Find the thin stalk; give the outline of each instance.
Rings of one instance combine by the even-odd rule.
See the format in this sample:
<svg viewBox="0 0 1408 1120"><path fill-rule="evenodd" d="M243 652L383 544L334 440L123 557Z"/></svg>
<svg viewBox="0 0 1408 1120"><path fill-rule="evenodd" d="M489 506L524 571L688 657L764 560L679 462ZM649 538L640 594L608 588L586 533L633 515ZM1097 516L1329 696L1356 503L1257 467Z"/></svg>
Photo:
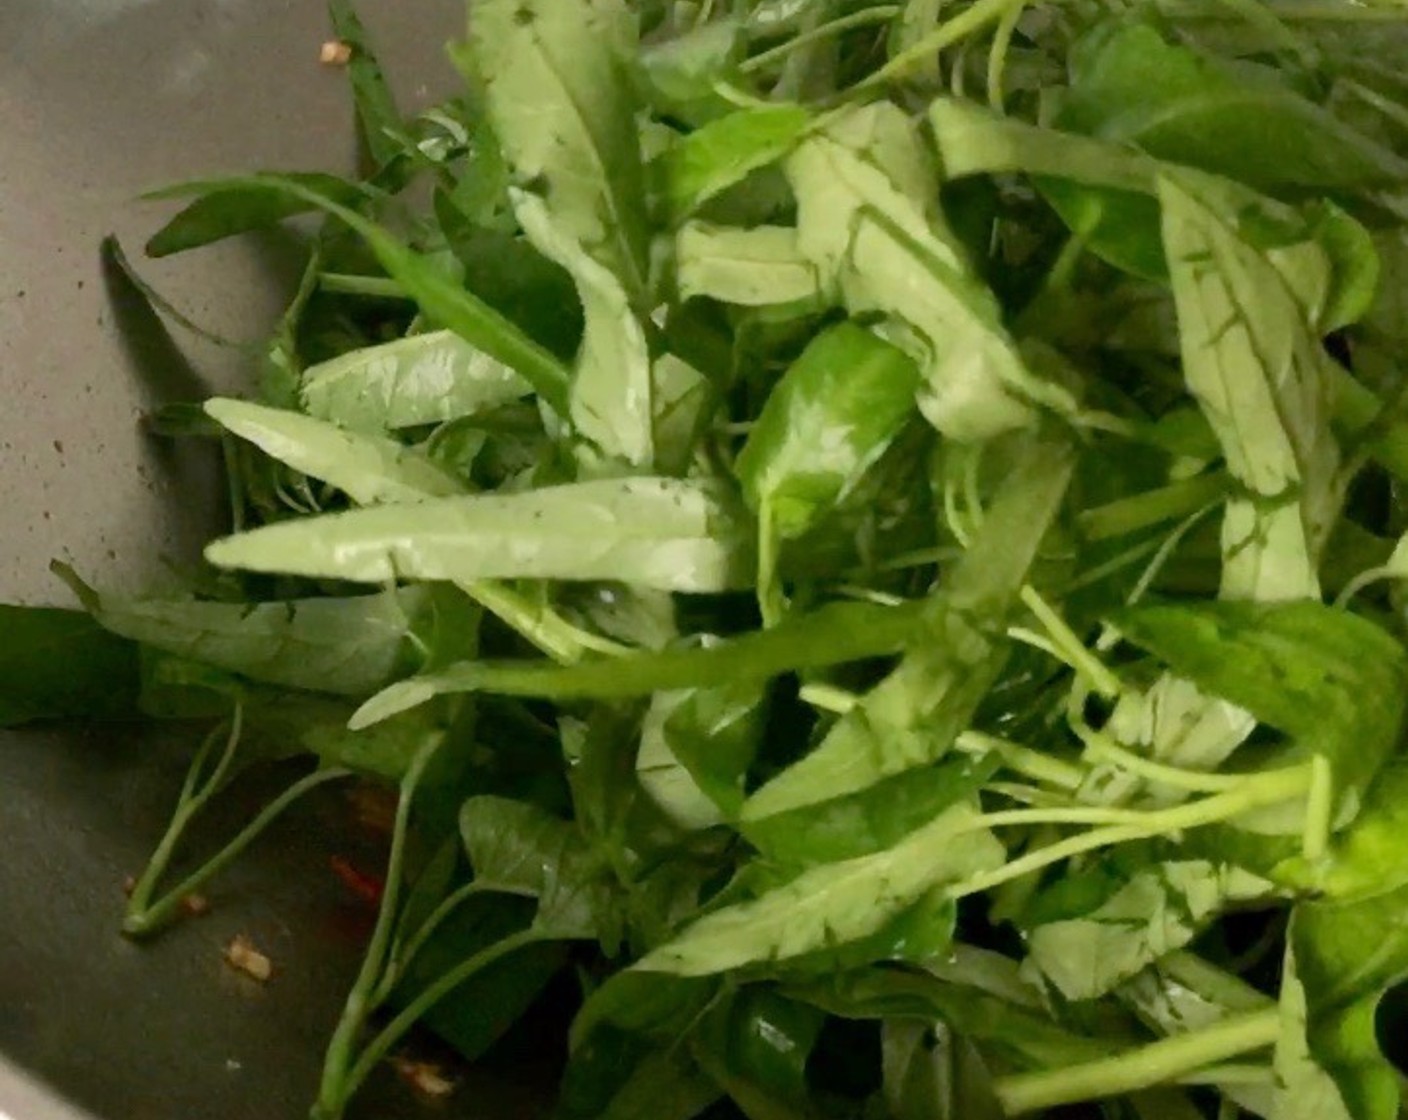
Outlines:
<svg viewBox="0 0 1408 1120"><path fill-rule="evenodd" d="M1096 692L1107 698L1117 696L1121 690L1121 681L1085 645L1058 614L1031 585L1024 585L1019 597L1038 619L1065 656L1061 658L1088 680Z"/></svg>
<svg viewBox="0 0 1408 1120"><path fill-rule="evenodd" d="M1350 79L1340 79L1344 89L1382 114L1401 127L1408 127L1408 111L1396 102L1382 96L1372 89Z"/></svg>
<svg viewBox="0 0 1408 1120"><path fill-rule="evenodd" d="M1006 1114L1011 1116L1078 1102L1115 1096L1167 1083L1236 1056L1274 1045L1281 1027L1279 1010L1273 1009L1232 1017L1192 1033L1173 1036L1103 1059L1055 1069L999 1077L993 1086Z"/></svg>
<svg viewBox="0 0 1408 1120"><path fill-rule="evenodd" d="M794 51L815 42L861 27L887 22L903 11L899 6L887 5L863 9L854 13L827 22L805 31L778 45L743 61L738 68L739 72L745 74L756 72L784 59Z"/></svg>
<svg viewBox="0 0 1408 1120"><path fill-rule="evenodd" d="M240 454L238 445L234 437L222 432L220 439L223 465L226 477L228 499L230 503L232 533L239 533L244 531L248 520L245 491L240 466Z"/></svg>
<svg viewBox="0 0 1408 1120"><path fill-rule="evenodd" d="M1310 781L1310 770L1307 764L1258 775L1247 779L1240 788L1169 809L1144 812L1142 823L1116 825L1094 829L1033 851L992 871L975 875L951 886L947 894L955 900L991 889L996 886L1076 855L1124 842L1173 833L1229 819L1254 808L1287 800L1306 792ZM972 823L972 827L985 827L986 818L978 817Z"/></svg>
<svg viewBox="0 0 1408 1120"><path fill-rule="evenodd" d="M1066 807L1002 810L982 814L975 822L990 828L1018 826L1049 825L1142 825L1151 811L1091 806Z"/></svg>
<svg viewBox="0 0 1408 1120"><path fill-rule="evenodd" d="M314 1114L317 1120L332 1120L341 1114L346 1102L389 1051L421 1017L443 998L477 972L516 950L545 939L545 934L530 928L507 936L468 958L429 985L379 1032L362 1051L355 1064L341 1081L340 1094L335 1101L335 1108L330 1110L331 1100L325 1104L321 1098Z"/></svg>
<svg viewBox="0 0 1408 1120"><path fill-rule="evenodd" d="M1130 534L1160 524L1182 518L1225 496L1229 486L1229 477L1225 472L1217 471L1170 484L1166 486L1085 510L1076 517L1087 541L1096 542Z"/></svg>
<svg viewBox="0 0 1408 1120"><path fill-rule="evenodd" d="M1136 563L1158 550L1162 542L1155 540L1146 540L1122 551L1106 561L1087 570L1062 588L1063 594L1068 596L1074 592L1093 585Z"/></svg>
<svg viewBox="0 0 1408 1120"><path fill-rule="evenodd" d="M187 771L170 823L129 896L125 910L123 930L130 933L145 932L150 926L151 899L161 878L165 873L176 848L191 820L202 810L225 776L237 750L242 726L242 706L236 705L228 730L221 723L208 733L197 750ZM221 755L210 775L202 781L202 776L211 753L223 735L225 742Z"/></svg>
<svg viewBox="0 0 1408 1120"><path fill-rule="evenodd" d="M1249 779L1244 775L1215 774L1179 768L1160 763L1137 754L1120 745L1110 737L1089 727L1084 721L1073 721L1073 729L1084 744L1087 755L1096 760L1107 762L1141 778L1177 789L1193 792L1214 793L1235 789Z"/></svg>
<svg viewBox="0 0 1408 1120"><path fill-rule="evenodd" d="M1023 643L1041 651L1075 671L1075 667L1053 640L1028 628L1014 626L1007 629L1005 633L1009 639Z"/></svg>
<svg viewBox="0 0 1408 1120"><path fill-rule="evenodd" d="M1217 500L1209 503L1183 520L1161 545L1126 600L1127 605L1133 605L1142 598L1181 543L1197 524L1210 513L1220 507L1221 501Z"/></svg>
<svg viewBox="0 0 1408 1120"><path fill-rule="evenodd" d="M123 933L133 936L142 936L152 933L170 921L178 912L185 898L196 891L236 859L283 811L308 792L328 782L350 776L353 772L341 767L315 770L293 784L271 802L211 859L153 904L136 908L131 905L138 897L135 889L122 925Z"/></svg>
<svg viewBox="0 0 1408 1120"><path fill-rule="evenodd" d="M1025 805L1050 809L1067 809L1072 807L1069 798L1044 788L1012 782L998 781L990 781L984 785L984 791L1003 796Z"/></svg>
<svg viewBox="0 0 1408 1120"><path fill-rule="evenodd" d="M887 607L896 607L904 605L907 601L904 597L854 584L837 584L834 591L851 599Z"/></svg>
<svg viewBox="0 0 1408 1120"><path fill-rule="evenodd" d="M1082 768L1003 738L972 730L966 730L957 736L954 746L966 752L978 754L996 752L1007 768L1035 779L1068 791L1077 790L1084 780L1085 772Z"/></svg>
<svg viewBox="0 0 1408 1120"><path fill-rule="evenodd" d="M950 531L965 550L971 547L972 535L971 528L967 523L967 519L959 510L957 498L958 486L953 478L946 478L944 483L942 497L944 517Z"/></svg>
<svg viewBox="0 0 1408 1120"><path fill-rule="evenodd" d="M990 107L999 114L1005 113L1004 81L1006 61L1014 32L1025 8L1026 0L1002 14L990 48L987 76L987 94Z"/></svg>
<svg viewBox="0 0 1408 1120"><path fill-rule="evenodd" d="M1387 566L1380 566L1367 569L1356 576L1347 583L1334 600L1334 608L1343 609L1361 592L1376 582L1394 578L1396 574L1393 569Z"/></svg>
<svg viewBox="0 0 1408 1120"><path fill-rule="evenodd" d="M1332 766L1329 759L1325 755L1315 754L1310 761L1311 777L1302 836L1302 854L1307 861L1317 861L1324 857L1328 849L1334 814L1334 786Z"/></svg>
<svg viewBox="0 0 1408 1120"><path fill-rule="evenodd" d="M389 278L323 272L319 277L318 284L324 291L378 298L407 299L411 298L397 281Z"/></svg>
<svg viewBox="0 0 1408 1120"><path fill-rule="evenodd" d="M388 964L377 990L375 1002L382 1003L402 977L411 962L443 922L469 898L484 893L515 893L498 886L476 880L463 885L445 898L427 918L403 947L399 942L394 943L388 956Z"/></svg>
<svg viewBox="0 0 1408 1120"><path fill-rule="evenodd" d="M436 734L427 737L418 749L402 779L390 848L385 886L375 926L358 974L328 1046L317 1100L313 1112L314 1116L339 1117L356 1082L349 1083L347 1071L352 1062L354 1048L357 1038L374 1006L373 1000L387 954L397 913L412 802L425 768L443 741L443 736Z"/></svg>
<svg viewBox="0 0 1408 1120"><path fill-rule="evenodd" d="M818 709L840 715L844 715L851 711L860 703L860 698L854 693L834 685L821 682L804 685L799 691L799 698L804 702Z"/></svg>
<svg viewBox="0 0 1408 1120"><path fill-rule="evenodd" d="M973 5L941 24L913 45L895 55L883 66L852 87L851 93L867 93L904 76L910 71L947 48L1001 19L1011 8L1024 6L1026 0L978 0Z"/></svg>
<svg viewBox="0 0 1408 1120"><path fill-rule="evenodd" d="M574 664L588 650L610 655L619 655L629 652L628 648L572 625L550 608L536 606L502 582L489 580L464 581L457 586L492 614L553 660L561 664Z"/></svg>
<svg viewBox="0 0 1408 1120"><path fill-rule="evenodd" d="M760 503L758 514L757 581L758 588L757 597L763 628L769 628L781 621L786 609L785 599L777 578L777 562L778 544L770 500L765 497Z"/></svg>

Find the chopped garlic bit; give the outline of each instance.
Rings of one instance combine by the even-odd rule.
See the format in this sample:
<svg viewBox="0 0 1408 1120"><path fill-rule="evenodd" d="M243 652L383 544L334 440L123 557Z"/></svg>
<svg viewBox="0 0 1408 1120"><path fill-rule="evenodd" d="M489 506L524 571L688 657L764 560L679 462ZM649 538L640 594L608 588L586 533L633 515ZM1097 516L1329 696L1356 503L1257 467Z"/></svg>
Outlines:
<svg viewBox="0 0 1408 1120"><path fill-rule="evenodd" d="M268 956L259 951L251 941L243 935L237 935L229 944L225 951L225 960L230 966L243 972L262 983L268 981L272 975L273 969L272 963Z"/></svg>
<svg viewBox="0 0 1408 1120"><path fill-rule="evenodd" d="M427 1097L444 1098L454 1091L455 1083L444 1075L440 1067L432 1063L401 1057L392 1057L391 1062L397 1073L414 1091Z"/></svg>
<svg viewBox="0 0 1408 1120"><path fill-rule="evenodd" d="M323 43L320 49L319 60L323 65L328 66L338 67L347 65L350 60L352 51L351 45L345 42L336 40L330 40Z"/></svg>

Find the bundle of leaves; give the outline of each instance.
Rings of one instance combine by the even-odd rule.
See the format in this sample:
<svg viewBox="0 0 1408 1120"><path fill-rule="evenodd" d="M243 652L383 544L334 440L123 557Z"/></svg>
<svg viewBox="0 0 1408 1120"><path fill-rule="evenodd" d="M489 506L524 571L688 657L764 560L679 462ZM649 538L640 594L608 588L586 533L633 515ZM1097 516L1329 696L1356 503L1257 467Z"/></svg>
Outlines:
<svg viewBox="0 0 1408 1120"><path fill-rule="evenodd" d="M302 284L270 343L253 398L165 409L158 430L224 447L233 523L182 594L137 600L100 592L63 569L84 610L4 608L0 722L132 714L210 721L169 832L131 897L124 929L148 935L302 792L356 773L400 794L378 924L330 1048L315 1116L336 1118L379 1059L419 1020L476 1059L559 973L578 992L557 1108L560 1117L978 1119L1046 1111L1147 1119L1390 1120L1400 1114L1399 1078L1375 1039L1376 1006L1408 969L1408 863L1400 853L1408 772L1400 738L1408 670L1402 600L1408 428L1400 419L1408 273L1408 37L1401 11L1334 0L856 2L852 0L474 0L467 39L453 49L465 92L424 115L401 117L351 10L334 0L370 166L362 182L304 173L194 182L163 193L191 201L147 246L165 256L311 211L322 215ZM204 868L157 896L183 828L244 766L307 753L315 765Z"/></svg>

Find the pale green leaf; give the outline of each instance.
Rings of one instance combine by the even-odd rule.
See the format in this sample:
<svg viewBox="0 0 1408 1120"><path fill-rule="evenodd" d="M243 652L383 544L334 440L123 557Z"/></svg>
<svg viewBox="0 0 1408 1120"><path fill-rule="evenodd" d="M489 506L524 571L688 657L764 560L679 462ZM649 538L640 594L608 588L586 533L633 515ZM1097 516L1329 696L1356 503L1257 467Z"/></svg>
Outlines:
<svg viewBox="0 0 1408 1120"><path fill-rule="evenodd" d="M1331 364L1302 304L1286 284L1279 270L1185 182L1166 175L1160 181L1164 241L1178 312L1185 379L1221 442L1230 472L1248 492L1247 498L1230 504L1223 531L1225 561L1223 594L1235 598L1297 598L1318 596L1317 561L1340 505L1339 451L1328 423L1332 397Z"/></svg>
<svg viewBox="0 0 1408 1120"><path fill-rule="evenodd" d="M807 110L795 105L766 105L742 110L709 123L684 137L663 157L666 198L675 221L684 220L709 199L742 181L749 173L783 158L801 137L811 118Z"/></svg>
<svg viewBox="0 0 1408 1120"><path fill-rule="evenodd" d="M486 92L489 118L518 183L546 196L553 220L623 284L633 304L642 301L646 293L648 248L644 179L627 66L636 49L633 13L622 0L479 0L471 10L470 47Z"/></svg>
<svg viewBox="0 0 1408 1120"><path fill-rule="evenodd" d="M1067 413L1075 407L1067 391L1031 373L1002 324L998 303L967 266L958 247L933 210L938 178L908 120L896 106L883 102L850 112L807 138L787 161L787 172L798 201L798 245L853 314L880 312L902 321L912 333L909 348L924 374L919 406L940 432L958 439L977 440L1034 423L1037 403Z"/></svg>
<svg viewBox="0 0 1408 1120"><path fill-rule="evenodd" d="M774 964L860 940L881 929L935 887L1002 864L1005 850L992 834L978 824L975 811L958 805L887 851L812 869L752 901L742 902L708 914L684 929L674 940L648 954L633 967L642 971L661 971L687 976L707 975L755 964Z"/></svg>
<svg viewBox="0 0 1408 1120"><path fill-rule="evenodd" d="M514 190L512 196L516 215L529 239L544 256L562 266L574 279L584 314L584 334L576 362L570 394L569 415L575 428L607 455L639 468L649 468L653 458L652 387L650 358L643 328L632 310L625 288L613 273L587 254L566 227L554 220L550 206L537 196Z"/></svg>
<svg viewBox="0 0 1408 1120"><path fill-rule="evenodd" d="M583 482L518 493L499 493L432 500L411 506L371 508L275 524L217 541L207 547L206 558L215 566L375 583L405 578L465 582L488 579L620 580L668 590L719 591L740 585L749 570L749 550L728 506L715 489L695 482L639 478Z"/></svg>
<svg viewBox="0 0 1408 1120"><path fill-rule="evenodd" d="M301 473L335 486L358 504L409 503L466 492L465 485L420 452L389 438L345 430L332 423L294 412L226 398L216 398L205 402L205 412L232 434L250 442L271 457Z"/></svg>
<svg viewBox="0 0 1408 1120"><path fill-rule="evenodd" d="M1087 1000L1103 995L1159 958L1186 945L1229 904L1268 898L1272 884L1231 865L1216 865L1204 859L1164 862L1136 872L1114 895L1086 915L1041 924L1028 932L1027 941L1031 960L1068 1000Z"/></svg>
<svg viewBox="0 0 1408 1120"><path fill-rule="evenodd" d="M358 349L306 369L301 392L303 406L310 415L356 431L373 433L448 421L485 412L532 394L532 388L516 372L449 331L431 331L380 345Z"/></svg>
<svg viewBox="0 0 1408 1120"><path fill-rule="evenodd" d="M796 306L803 310L817 310L825 304L818 270L799 249L796 230L787 227L763 226L745 230L690 221L681 228L676 238L677 282L681 300L704 296L726 303L752 307Z"/></svg>
<svg viewBox="0 0 1408 1120"><path fill-rule="evenodd" d="M344 598L320 598L251 604L179 599L129 599L90 590L71 573L62 572L96 621L106 630L144 645L271 684L351 696L366 695L418 665L416 633L432 621L434 606L430 588L408 587L395 592Z"/></svg>

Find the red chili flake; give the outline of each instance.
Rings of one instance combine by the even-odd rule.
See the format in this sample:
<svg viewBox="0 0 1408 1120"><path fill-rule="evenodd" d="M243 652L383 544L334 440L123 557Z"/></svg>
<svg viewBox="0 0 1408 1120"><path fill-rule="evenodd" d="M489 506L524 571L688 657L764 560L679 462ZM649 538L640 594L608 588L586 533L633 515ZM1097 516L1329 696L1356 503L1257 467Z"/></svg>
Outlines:
<svg viewBox="0 0 1408 1120"><path fill-rule="evenodd" d="M371 906L379 906L384 890L385 883L380 877L366 873L358 869L343 857L334 855L330 859L330 866L333 872L351 892L364 902Z"/></svg>

